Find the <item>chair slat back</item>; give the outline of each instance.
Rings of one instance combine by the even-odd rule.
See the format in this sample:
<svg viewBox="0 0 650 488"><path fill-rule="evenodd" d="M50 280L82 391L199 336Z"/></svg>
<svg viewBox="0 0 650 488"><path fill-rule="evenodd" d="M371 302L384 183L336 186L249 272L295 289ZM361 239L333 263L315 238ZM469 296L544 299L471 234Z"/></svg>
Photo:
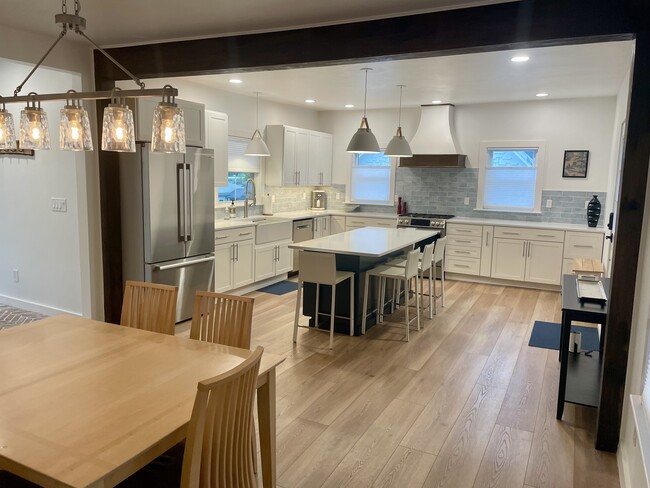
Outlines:
<svg viewBox="0 0 650 488"><path fill-rule="evenodd" d="M418 248L409 252L407 256L406 264L405 269L405 275L407 279L416 276L418 273L418 265L420 253Z"/></svg>
<svg viewBox="0 0 650 488"><path fill-rule="evenodd" d="M435 247L434 251L433 262L437 264L444 258L445 249L447 240L447 236L439 239L435 243Z"/></svg>
<svg viewBox="0 0 650 488"><path fill-rule="evenodd" d="M255 393L260 362L264 349L259 346L245 361L232 370L214 378L199 382L186 442L181 481L181 488L220 488L227 487L252 488L257 486L253 465L253 455L250 444Z"/></svg>
<svg viewBox="0 0 650 488"><path fill-rule="evenodd" d="M329 253L305 251L300 251L299 258L299 277L303 282L323 284L327 284L331 285L336 283L336 255Z"/></svg>
<svg viewBox="0 0 650 488"><path fill-rule="evenodd" d="M125 285L120 324L129 327L172 335L174 335L175 329L176 310L178 291L178 287L165 285L131 281L127 281Z"/></svg>
<svg viewBox="0 0 650 488"><path fill-rule="evenodd" d="M433 261L433 255L435 246L435 242L424 246L424 249L422 254L421 267L423 271L430 269Z"/></svg>
<svg viewBox="0 0 650 488"><path fill-rule="evenodd" d="M211 342L250 350L251 342L254 298L237 296L211 292L197 291L195 297L195 301L190 332L190 339Z"/></svg>

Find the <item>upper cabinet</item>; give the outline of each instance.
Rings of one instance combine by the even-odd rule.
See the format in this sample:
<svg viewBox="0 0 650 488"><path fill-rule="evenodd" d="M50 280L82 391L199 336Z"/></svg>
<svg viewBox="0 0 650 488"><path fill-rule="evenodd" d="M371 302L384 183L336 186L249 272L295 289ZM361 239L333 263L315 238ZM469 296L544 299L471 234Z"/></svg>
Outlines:
<svg viewBox="0 0 650 488"><path fill-rule="evenodd" d="M332 136L325 133L281 125L267 125L266 130L266 141L271 155L267 158L266 175L266 184L272 186L331 186L332 164Z"/></svg>
<svg viewBox="0 0 650 488"><path fill-rule="evenodd" d="M228 182L228 118L227 114L206 110L205 113L205 120L206 134L205 147L214 150L214 156L215 166L214 170L216 187L222 187L227 186Z"/></svg>
<svg viewBox="0 0 650 488"><path fill-rule="evenodd" d="M201 147L205 147L205 105L180 99L175 99L178 106L183 109L185 128L187 146ZM160 100L156 98L141 98L135 100L135 108L134 112L135 124L135 133L136 141L143 142L151 142L152 138L152 132L153 114L156 107Z"/></svg>

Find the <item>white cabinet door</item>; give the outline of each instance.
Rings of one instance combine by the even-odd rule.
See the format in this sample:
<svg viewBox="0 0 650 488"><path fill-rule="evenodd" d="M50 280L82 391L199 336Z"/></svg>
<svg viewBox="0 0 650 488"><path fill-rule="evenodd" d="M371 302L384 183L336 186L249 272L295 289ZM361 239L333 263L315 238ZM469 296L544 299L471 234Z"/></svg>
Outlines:
<svg viewBox="0 0 650 488"><path fill-rule="evenodd" d="M221 245L215 246L215 292L224 292L232 289L233 277L233 244L225 244Z"/></svg>
<svg viewBox="0 0 650 488"><path fill-rule="evenodd" d="M321 185L321 181L322 171L320 163L320 134L316 132L309 132L308 157L307 184L311 186L316 186Z"/></svg>
<svg viewBox="0 0 650 488"><path fill-rule="evenodd" d="M289 272L292 270L293 262L293 251L289 249L289 242L283 244L277 245L277 257L275 273L277 275Z"/></svg>
<svg viewBox="0 0 650 488"><path fill-rule="evenodd" d="M276 245L271 245L264 247L257 247L255 250L255 281L260 281L275 276Z"/></svg>
<svg viewBox="0 0 650 488"><path fill-rule="evenodd" d="M480 259L481 257L480 268L480 275L489 277L491 275L492 263L493 242L494 234L493 226L482 226L482 241Z"/></svg>
<svg viewBox="0 0 650 488"><path fill-rule="evenodd" d="M532 282L556 285L560 285L563 263L563 242L557 242L528 241L526 252L526 267L525 280Z"/></svg>
<svg viewBox="0 0 650 488"><path fill-rule="evenodd" d="M321 176L321 186L331 186L332 182L333 154L333 143L331 134L322 133L320 137L320 145L319 156Z"/></svg>
<svg viewBox="0 0 650 488"><path fill-rule="evenodd" d="M212 111L206 111L206 148L214 149L214 161L215 187L220 187L227 186L228 182L228 115Z"/></svg>
<svg viewBox="0 0 650 488"><path fill-rule="evenodd" d="M345 216L330 216L330 235L332 235L340 233L345 232L346 228L345 222Z"/></svg>
<svg viewBox="0 0 650 488"><path fill-rule="evenodd" d="M330 216L324 216L320 218L321 236L321 237L325 237L330 235L331 233L331 221Z"/></svg>
<svg viewBox="0 0 650 488"><path fill-rule="evenodd" d="M296 139L297 133L295 129L289 128L284 128L284 138L282 162L283 185L288 186L295 186L297 183L296 156Z"/></svg>
<svg viewBox="0 0 650 488"><path fill-rule="evenodd" d="M233 269L233 288L238 288L251 283L254 281L254 247L253 240L246 240L234 244L235 248L235 257Z"/></svg>
<svg viewBox="0 0 650 488"><path fill-rule="evenodd" d="M297 178L297 184L300 186L308 185L309 151L309 146L310 132L305 130L298 130L296 133L295 156L295 169L298 173Z"/></svg>
<svg viewBox="0 0 650 488"><path fill-rule="evenodd" d="M512 280L522 281L525 277L525 270L526 258L524 253L526 240L513 239L493 238L492 268L491 277Z"/></svg>

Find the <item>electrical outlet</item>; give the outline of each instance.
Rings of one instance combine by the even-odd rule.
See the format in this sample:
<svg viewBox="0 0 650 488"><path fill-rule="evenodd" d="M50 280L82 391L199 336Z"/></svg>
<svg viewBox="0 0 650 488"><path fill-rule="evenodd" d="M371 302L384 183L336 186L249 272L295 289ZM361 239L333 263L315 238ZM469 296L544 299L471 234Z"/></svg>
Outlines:
<svg viewBox="0 0 650 488"><path fill-rule="evenodd" d="M584 208L587 209L588 209L589 200L585 200Z"/></svg>
<svg viewBox="0 0 650 488"><path fill-rule="evenodd" d="M306 192L303 192L302 197L303 200L306 200Z"/></svg>
<svg viewBox="0 0 650 488"><path fill-rule="evenodd" d="M54 212L63 212L63 213L67 212L67 200L64 198L58 198L52 197L51 200L51 210Z"/></svg>
<svg viewBox="0 0 650 488"><path fill-rule="evenodd" d="M465 197L464 200L464 205L469 205L470 203L470 199L469 197Z"/></svg>
<svg viewBox="0 0 650 488"><path fill-rule="evenodd" d="M336 195L336 200L340 200L341 198L341 193L337 192Z"/></svg>
<svg viewBox="0 0 650 488"><path fill-rule="evenodd" d="M552 201L551 199L547 199L546 202L546 208L552 208Z"/></svg>
<svg viewBox="0 0 650 488"><path fill-rule="evenodd" d="M271 199L272 203L275 203L276 199L276 197L274 193L272 196L271 194Z"/></svg>
<svg viewBox="0 0 650 488"><path fill-rule="evenodd" d="M20 282L19 281L19 271L18 269L14 269L12 270L13 276L13 281L16 283Z"/></svg>

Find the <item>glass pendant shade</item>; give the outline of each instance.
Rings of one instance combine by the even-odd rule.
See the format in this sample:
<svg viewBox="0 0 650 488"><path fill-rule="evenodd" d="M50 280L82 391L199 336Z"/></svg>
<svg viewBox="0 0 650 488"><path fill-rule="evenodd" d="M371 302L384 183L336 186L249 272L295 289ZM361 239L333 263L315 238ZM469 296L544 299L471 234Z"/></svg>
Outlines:
<svg viewBox="0 0 650 488"><path fill-rule="evenodd" d="M135 152L135 142L133 113L128 106L117 103L110 103L104 110L102 132L102 150L106 151L123 152Z"/></svg>
<svg viewBox="0 0 650 488"><path fill-rule="evenodd" d="M262 138L261 133L256 129L253 135L246 148L245 153L246 156L270 156L270 152L265 142Z"/></svg>
<svg viewBox="0 0 650 488"><path fill-rule="evenodd" d="M61 117L60 124L60 149L68 151L89 151L93 150L93 145L88 115L87 111L78 105L73 104L64 106L60 113Z"/></svg>
<svg viewBox="0 0 650 488"><path fill-rule="evenodd" d="M346 152L355 153L380 153L380 148L376 138L369 127L368 122L366 117L363 117L360 127L351 139Z"/></svg>
<svg viewBox="0 0 650 488"><path fill-rule="evenodd" d="M48 121L47 115L41 107L34 104L30 107L29 102L27 107L21 111L20 128L19 142L21 149L48 150L51 148L50 141Z"/></svg>
<svg viewBox="0 0 650 488"><path fill-rule="evenodd" d="M167 153L186 153L186 149L185 128L183 110L177 106L171 98L163 96L163 101L159 103L154 111L153 117L152 140L152 144L151 148L152 152ZM165 88L172 87L166 84Z"/></svg>
<svg viewBox="0 0 650 488"><path fill-rule="evenodd" d="M397 133L391 140L385 150L384 153L385 156L396 157L413 157L412 151L408 142L402 134L402 128L398 126Z"/></svg>
<svg viewBox="0 0 650 488"><path fill-rule="evenodd" d="M5 150L16 149L16 145L15 128L12 114L4 109L0 109L0 149Z"/></svg>

